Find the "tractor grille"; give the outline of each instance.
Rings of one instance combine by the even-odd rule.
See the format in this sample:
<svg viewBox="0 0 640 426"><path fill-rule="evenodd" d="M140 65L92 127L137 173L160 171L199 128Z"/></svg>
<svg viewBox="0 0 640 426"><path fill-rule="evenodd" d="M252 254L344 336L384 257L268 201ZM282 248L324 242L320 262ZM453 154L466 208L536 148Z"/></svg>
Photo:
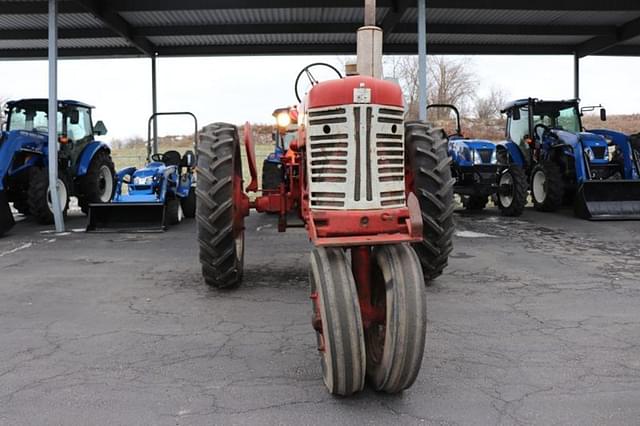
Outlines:
<svg viewBox="0 0 640 426"><path fill-rule="evenodd" d="M319 210L332 209L371 209L400 207L405 206L404 167L404 111L400 108L366 104L357 104L338 107L309 110L307 131L309 183L311 208Z"/></svg>
<svg viewBox="0 0 640 426"><path fill-rule="evenodd" d="M489 149L478 149L476 150L481 159L482 163L490 163L493 152L493 150Z"/></svg>
<svg viewBox="0 0 640 426"><path fill-rule="evenodd" d="M598 146L591 147L591 148L595 158L598 159L604 159L605 157L605 152L606 152L608 148L606 147Z"/></svg>

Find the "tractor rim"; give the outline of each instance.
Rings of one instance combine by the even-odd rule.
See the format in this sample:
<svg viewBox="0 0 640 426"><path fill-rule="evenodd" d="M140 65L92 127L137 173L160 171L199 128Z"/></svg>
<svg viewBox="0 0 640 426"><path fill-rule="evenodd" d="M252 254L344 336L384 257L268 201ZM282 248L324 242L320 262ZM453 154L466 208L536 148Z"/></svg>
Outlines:
<svg viewBox="0 0 640 426"><path fill-rule="evenodd" d="M500 199L502 206L506 207L510 207L513 202L513 179L510 172L506 171L500 178L499 185L499 191L498 195ZM503 188L508 187L510 191L504 191Z"/></svg>
<svg viewBox="0 0 640 426"><path fill-rule="evenodd" d="M57 183L58 196L61 209L64 210L66 206L67 195L68 197L66 185L62 179L58 178ZM53 205L51 195L51 191L50 187L47 191L47 202L50 212L53 213Z"/></svg>
<svg viewBox="0 0 640 426"><path fill-rule="evenodd" d="M105 203L109 202L111 199L111 195L113 191L113 176L111 171L108 166L104 165L99 169L98 182L98 198L100 202Z"/></svg>
<svg viewBox="0 0 640 426"><path fill-rule="evenodd" d="M534 198L538 203L543 203L546 198L546 188L545 190L546 177L544 171L539 170L534 173L532 185L532 190Z"/></svg>

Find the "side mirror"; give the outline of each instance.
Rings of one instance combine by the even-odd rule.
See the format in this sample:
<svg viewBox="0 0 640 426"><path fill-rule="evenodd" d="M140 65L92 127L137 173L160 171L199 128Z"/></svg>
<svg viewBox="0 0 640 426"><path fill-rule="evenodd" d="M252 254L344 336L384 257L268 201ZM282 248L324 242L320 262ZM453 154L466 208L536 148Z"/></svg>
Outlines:
<svg viewBox="0 0 640 426"><path fill-rule="evenodd" d="M512 119L517 121L521 119L520 109L518 108L514 108L512 111Z"/></svg>
<svg viewBox="0 0 640 426"><path fill-rule="evenodd" d="M103 136L107 134L107 129L105 125L102 121L98 121L94 126L93 133L94 135L99 136Z"/></svg>
<svg viewBox="0 0 640 426"><path fill-rule="evenodd" d="M606 110L605 108L601 108L600 111L600 117L601 121L607 121L607 115Z"/></svg>
<svg viewBox="0 0 640 426"><path fill-rule="evenodd" d="M70 124L75 125L77 125L79 122L79 111L77 110L71 110L69 113Z"/></svg>

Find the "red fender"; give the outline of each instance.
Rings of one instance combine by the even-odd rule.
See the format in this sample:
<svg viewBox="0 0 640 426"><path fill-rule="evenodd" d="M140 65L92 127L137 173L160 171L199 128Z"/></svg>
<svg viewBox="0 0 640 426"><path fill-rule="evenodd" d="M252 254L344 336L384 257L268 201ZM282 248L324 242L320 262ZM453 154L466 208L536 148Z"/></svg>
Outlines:
<svg viewBox="0 0 640 426"><path fill-rule="evenodd" d="M251 178L250 184L246 187L246 192L257 192L258 188L258 183L256 161L255 150L255 146L253 142L252 135L252 129L250 123L247 121L244 126L244 141Z"/></svg>

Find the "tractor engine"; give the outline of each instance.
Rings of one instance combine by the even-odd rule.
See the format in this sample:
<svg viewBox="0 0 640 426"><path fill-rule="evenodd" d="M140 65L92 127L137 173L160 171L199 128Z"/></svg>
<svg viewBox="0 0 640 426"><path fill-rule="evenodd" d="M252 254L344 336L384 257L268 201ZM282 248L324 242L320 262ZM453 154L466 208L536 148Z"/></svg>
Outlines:
<svg viewBox="0 0 640 426"><path fill-rule="evenodd" d="M304 120L306 130L307 162L310 210L362 210L398 208L406 206L404 174L404 114L401 89L396 84L364 76L353 76L318 84L309 92Z"/></svg>

